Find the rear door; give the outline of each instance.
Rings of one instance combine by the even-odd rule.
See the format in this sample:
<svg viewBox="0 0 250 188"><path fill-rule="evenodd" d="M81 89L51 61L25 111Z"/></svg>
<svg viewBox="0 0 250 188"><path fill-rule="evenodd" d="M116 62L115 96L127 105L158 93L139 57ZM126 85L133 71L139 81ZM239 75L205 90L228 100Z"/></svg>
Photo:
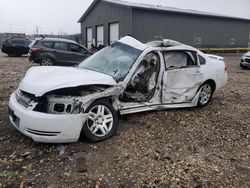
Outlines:
<svg viewBox="0 0 250 188"><path fill-rule="evenodd" d="M186 51L180 50L182 51L167 51L163 52L165 63L165 70L163 74L162 100L162 103L168 104L189 103L191 102L198 90L198 89L203 82L203 74L202 70L199 65L197 58L197 53L194 51Z"/></svg>

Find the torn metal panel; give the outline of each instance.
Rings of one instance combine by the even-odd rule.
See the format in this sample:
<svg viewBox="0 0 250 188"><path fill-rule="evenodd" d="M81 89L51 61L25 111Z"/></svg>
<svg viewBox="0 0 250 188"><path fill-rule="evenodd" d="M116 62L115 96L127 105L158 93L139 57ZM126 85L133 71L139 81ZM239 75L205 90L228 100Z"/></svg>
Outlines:
<svg viewBox="0 0 250 188"><path fill-rule="evenodd" d="M164 72L163 81L162 98L162 102L165 103L172 103L189 102L193 99L198 90L198 89L203 82L202 75L198 75L193 73L199 70L196 69L198 68L192 68L188 69L181 69L169 70Z"/></svg>
<svg viewBox="0 0 250 188"><path fill-rule="evenodd" d="M81 113L85 110L86 110L89 105L90 104L94 101L98 99L112 96L114 98L118 98L119 94L120 96L124 90L124 86L116 86L105 89L104 91L89 94L85 96L64 96L52 95L48 96L48 112L54 114L76 114ZM118 106L115 107L118 108Z"/></svg>

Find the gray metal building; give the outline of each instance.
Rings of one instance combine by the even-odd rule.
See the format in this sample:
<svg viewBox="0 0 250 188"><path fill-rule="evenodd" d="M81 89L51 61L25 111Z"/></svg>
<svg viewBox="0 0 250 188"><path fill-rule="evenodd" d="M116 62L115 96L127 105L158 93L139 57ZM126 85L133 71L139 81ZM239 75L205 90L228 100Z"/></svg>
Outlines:
<svg viewBox="0 0 250 188"><path fill-rule="evenodd" d="M102 44L107 45L120 38L126 35L131 35L144 42L145 42L159 38L167 38L179 41L193 46L202 48L203 47L250 47L250 20L225 16L203 12L186 10L160 6L154 6L127 2L116 0L95 0L78 21L81 25L81 31L83 43L89 47L93 44L97 45Z"/></svg>

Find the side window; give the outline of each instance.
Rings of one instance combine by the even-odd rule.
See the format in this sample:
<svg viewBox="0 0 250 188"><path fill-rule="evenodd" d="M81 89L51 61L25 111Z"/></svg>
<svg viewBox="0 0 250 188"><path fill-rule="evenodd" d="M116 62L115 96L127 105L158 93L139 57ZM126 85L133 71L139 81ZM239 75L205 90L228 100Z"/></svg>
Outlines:
<svg viewBox="0 0 250 188"><path fill-rule="evenodd" d="M86 49L82 47L79 48L81 48L81 52L88 54L90 54L90 52Z"/></svg>
<svg viewBox="0 0 250 188"><path fill-rule="evenodd" d="M15 44L16 43L14 39L12 39L7 42L9 42Z"/></svg>
<svg viewBox="0 0 250 188"><path fill-rule="evenodd" d="M196 53L194 52L174 51L170 52L165 52L164 55L165 64L167 69L171 69L187 67L196 66L197 64L197 60Z"/></svg>
<svg viewBox="0 0 250 188"><path fill-rule="evenodd" d="M53 48L53 42L42 42L43 45L48 48Z"/></svg>
<svg viewBox="0 0 250 188"><path fill-rule="evenodd" d="M66 51L68 51L68 47L67 43L59 42L55 42L54 45L54 49Z"/></svg>
<svg viewBox="0 0 250 188"><path fill-rule="evenodd" d="M199 60L200 64L201 65L205 65L206 63L205 57L204 59L202 56L198 55Z"/></svg>
<svg viewBox="0 0 250 188"><path fill-rule="evenodd" d="M69 44L69 51L76 52L81 52L81 50L80 46L73 44Z"/></svg>
<svg viewBox="0 0 250 188"><path fill-rule="evenodd" d="M25 43L25 41L24 40L12 39L14 40L11 40L9 41L15 44L22 45L26 44Z"/></svg>

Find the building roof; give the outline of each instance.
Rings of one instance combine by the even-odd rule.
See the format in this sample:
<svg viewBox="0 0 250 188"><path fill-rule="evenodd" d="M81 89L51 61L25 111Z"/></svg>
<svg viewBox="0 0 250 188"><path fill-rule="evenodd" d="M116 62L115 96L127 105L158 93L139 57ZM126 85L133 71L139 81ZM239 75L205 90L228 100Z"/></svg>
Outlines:
<svg viewBox="0 0 250 188"><path fill-rule="evenodd" d="M179 13L195 15L207 16L214 17L226 18L233 19L243 20L250 21L249 19L243 18L233 17L225 15L212 13L194 10L187 9L183 9L171 7L164 6L158 5L146 4L129 2L125 0L94 0L92 4L89 7L78 21L79 23L83 21L85 18L87 16L97 3L101 1L104 2L115 4L123 6L141 9L146 9L160 11L172 12Z"/></svg>

